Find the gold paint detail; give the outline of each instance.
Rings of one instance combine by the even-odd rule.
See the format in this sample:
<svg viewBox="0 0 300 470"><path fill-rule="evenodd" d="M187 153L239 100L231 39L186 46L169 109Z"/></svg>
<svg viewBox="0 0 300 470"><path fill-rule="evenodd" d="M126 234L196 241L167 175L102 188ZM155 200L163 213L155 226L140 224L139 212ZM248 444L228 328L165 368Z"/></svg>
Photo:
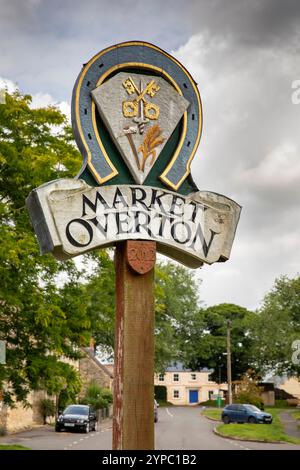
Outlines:
<svg viewBox="0 0 300 470"><path fill-rule="evenodd" d="M169 171L175 162L181 150L187 131L187 111L183 116L183 128L180 140L172 158L164 171L159 178L168 186L175 190L177 190L190 172L190 165L198 146L201 136L203 121L202 105L199 91L192 77L179 61L155 45L145 42L133 41L129 41L106 48L92 58L90 60L83 69L79 79L75 94L75 117L79 133L83 144L86 149L88 159L87 163L96 179L101 184L114 177L118 172L110 160L106 152L103 152L106 159L113 169L112 174L102 179L98 174L91 162L91 154L83 134L80 120L79 105L79 98L82 82L91 65L104 54L118 48L132 46L146 46L163 54L179 66L189 78L197 98L199 113L199 123L197 135L194 147L191 149L191 153L186 166L186 172L178 183L175 186L166 176ZM166 72L161 68L148 64L137 62L129 62L121 65L117 64L105 72L100 78L97 83L97 87L104 81L106 77L116 70L128 67L139 67L159 72L163 76L170 82L181 96L183 95L181 90L174 79ZM92 101L92 117L93 125L96 136L98 142L101 141L96 124L96 120L93 118L95 114L95 107Z"/></svg>
<svg viewBox="0 0 300 470"><path fill-rule="evenodd" d="M137 101L123 101L122 105L122 109L124 117L129 118L131 118L137 116L138 112L138 105Z"/></svg>
<svg viewBox="0 0 300 470"><path fill-rule="evenodd" d="M157 120L159 116L160 110L158 106L153 103L147 103L144 109L145 117L151 120Z"/></svg>
<svg viewBox="0 0 300 470"><path fill-rule="evenodd" d="M151 156L151 160L150 164L152 167L156 159L156 147L162 144L165 140L162 136L162 130L158 124L156 124L149 128L144 139L143 144L138 147L138 153L142 153L142 159L140 163L140 170L144 172L147 159Z"/></svg>
<svg viewBox="0 0 300 470"><path fill-rule="evenodd" d="M135 93L135 86L133 81L130 76L129 78L124 81L122 85L126 90L129 95Z"/></svg>
<svg viewBox="0 0 300 470"><path fill-rule="evenodd" d="M128 118L132 118L137 116L139 111L139 102L141 102L141 108L144 116L139 116L142 122L144 118L152 120L157 120L159 116L160 110L158 106L152 103L149 103L145 98L146 94L153 98L160 88L154 79L150 81L143 90L138 88L131 77L128 77L122 84L125 89L129 95L133 94L135 92L138 96L132 101L124 101L122 104L122 109L124 117Z"/></svg>

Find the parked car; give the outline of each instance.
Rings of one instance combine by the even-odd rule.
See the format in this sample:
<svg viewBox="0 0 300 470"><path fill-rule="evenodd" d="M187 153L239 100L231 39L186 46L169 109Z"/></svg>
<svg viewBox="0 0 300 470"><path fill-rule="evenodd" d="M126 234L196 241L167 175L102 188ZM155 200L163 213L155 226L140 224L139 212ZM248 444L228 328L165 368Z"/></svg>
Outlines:
<svg viewBox="0 0 300 470"><path fill-rule="evenodd" d="M156 400L154 400L154 421L155 423L158 422L158 408L159 406Z"/></svg>
<svg viewBox="0 0 300 470"><path fill-rule="evenodd" d="M262 411L254 405L246 404L233 404L225 406L225 407L222 413L222 421L226 424L235 423L270 424L272 423L272 415L268 413Z"/></svg>
<svg viewBox="0 0 300 470"><path fill-rule="evenodd" d="M55 426L55 431L59 432L63 430L78 430L87 433L90 431L95 431L97 424L97 416L94 410L91 406L87 405L69 405L57 419Z"/></svg>

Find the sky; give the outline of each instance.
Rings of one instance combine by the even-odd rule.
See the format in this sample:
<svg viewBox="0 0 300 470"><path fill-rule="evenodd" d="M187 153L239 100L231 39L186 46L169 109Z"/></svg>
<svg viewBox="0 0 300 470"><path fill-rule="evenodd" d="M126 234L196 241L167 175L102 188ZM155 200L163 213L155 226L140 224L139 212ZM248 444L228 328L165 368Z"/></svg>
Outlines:
<svg viewBox="0 0 300 470"><path fill-rule="evenodd" d="M203 104L204 127L200 144L192 165L192 175L200 190L208 190L223 194L236 200L243 208L230 260L201 268L196 274L199 284L200 297L207 306L223 302L237 303L252 309L258 308L264 296L272 287L276 278L282 275L295 276L299 273L300 255L300 104L295 96L297 81L300 77L300 2L296 0L170 0L145 2L128 0L60 0L0 0L0 39L1 43L0 88L5 82L10 90L16 85L24 92L33 95L33 106L42 106L55 103L69 115L72 89L82 65L103 48L119 42L136 39L152 42L173 55L184 64L198 84Z"/></svg>

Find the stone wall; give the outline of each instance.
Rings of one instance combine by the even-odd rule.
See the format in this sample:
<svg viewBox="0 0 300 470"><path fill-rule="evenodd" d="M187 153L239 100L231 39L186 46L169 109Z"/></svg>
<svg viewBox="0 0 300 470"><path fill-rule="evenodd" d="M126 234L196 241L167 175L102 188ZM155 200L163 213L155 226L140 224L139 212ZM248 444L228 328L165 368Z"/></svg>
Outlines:
<svg viewBox="0 0 300 470"><path fill-rule="evenodd" d="M40 400L48 397L44 391L34 391L36 392L31 392L27 398L30 406L24 406L20 403L16 403L13 408L6 406L0 401L0 428L4 429L8 433L12 433L24 430L25 429L31 428L35 425L43 425L43 418L41 414L40 407ZM47 398L54 399L52 396Z"/></svg>

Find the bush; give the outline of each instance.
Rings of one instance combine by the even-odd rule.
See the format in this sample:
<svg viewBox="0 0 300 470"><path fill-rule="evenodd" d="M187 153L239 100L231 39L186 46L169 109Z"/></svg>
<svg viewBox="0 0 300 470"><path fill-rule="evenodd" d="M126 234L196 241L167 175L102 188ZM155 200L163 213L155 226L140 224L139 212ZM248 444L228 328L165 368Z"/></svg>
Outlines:
<svg viewBox="0 0 300 470"><path fill-rule="evenodd" d="M237 383L238 389L236 393L234 394L233 399L234 403L244 403L251 404L258 407L258 408L263 409L264 405L263 401L261 397L262 388L258 386L259 378L250 368L245 375L244 375L239 383Z"/></svg>
<svg viewBox="0 0 300 470"><path fill-rule="evenodd" d="M218 403L217 400L206 400L208 401L202 402L201 401L200 406L215 407L217 407ZM223 407L225 402L224 398L221 398L221 407Z"/></svg>
<svg viewBox="0 0 300 470"><path fill-rule="evenodd" d="M234 399L234 403L249 404L253 405L261 409L264 409L264 404L262 398L259 396L253 396L253 394L252 393L248 393L245 391L246 392L241 392L237 395L236 395Z"/></svg>
<svg viewBox="0 0 300 470"><path fill-rule="evenodd" d="M41 414L43 418L43 424L46 424L47 422L47 417L55 416L55 412L56 410L54 401L50 399L41 399L39 405Z"/></svg>
<svg viewBox="0 0 300 470"><path fill-rule="evenodd" d="M91 382L86 391L85 395L80 400L80 404L90 405L96 410L108 408L111 403L112 403L113 399L112 392L108 389L102 388L94 382Z"/></svg>
<svg viewBox="0 0 300 470"><path fill-rule="evenodd" d="M275 400L275 408L285 408L289 405L287 405L287 401L284 399L279 399L281 400L277 399L279 400Z"/></svg>

